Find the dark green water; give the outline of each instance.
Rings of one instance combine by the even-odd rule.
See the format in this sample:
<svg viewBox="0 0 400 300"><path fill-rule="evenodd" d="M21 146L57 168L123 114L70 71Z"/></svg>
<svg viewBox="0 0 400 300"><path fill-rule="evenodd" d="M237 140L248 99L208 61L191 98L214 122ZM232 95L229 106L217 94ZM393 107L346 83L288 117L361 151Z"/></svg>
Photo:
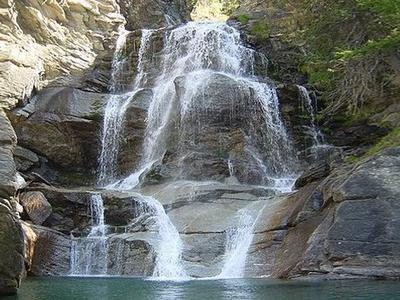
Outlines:
<svg viewBox="0 0 400 300"><path fill-rule="evenodd" d="M130 278L31 278L24 281L18 296L7 297L4 299L37 300L80 299L89 300L114 299L118 300L129 299L161 299L193 299L197 300L232 299L246 300L251 299L296 300L311 299L315 300L326 299L383 299L387 300L394 299L400 299L400 282L390 281L322 281L316 282L300 281L282 281L263 279L211 280L176 282L161 282Z"/></svg>

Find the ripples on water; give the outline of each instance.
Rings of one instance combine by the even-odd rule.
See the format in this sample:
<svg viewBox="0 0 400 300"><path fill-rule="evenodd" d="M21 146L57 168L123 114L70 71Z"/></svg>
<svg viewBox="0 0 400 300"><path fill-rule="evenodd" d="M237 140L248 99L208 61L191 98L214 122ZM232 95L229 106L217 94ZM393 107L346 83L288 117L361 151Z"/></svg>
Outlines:
<svg viewBox="0 0 400 300"><path fill-rule="evenodd" d="M28 300L48 300L81 299L90 300L113 299L117 300L130 299L140 300L155 299L165 300L180 299L200 300L229 299L245 300L250 299L280 300L327 299L375 299L400 299L400 282L391 281L284 281L260 279L214 280L196 280L179 282L167 281L151 281L140 279L120 278L31 278L24 281L18 296L6 297L7 300L15 299Z"/></svg>

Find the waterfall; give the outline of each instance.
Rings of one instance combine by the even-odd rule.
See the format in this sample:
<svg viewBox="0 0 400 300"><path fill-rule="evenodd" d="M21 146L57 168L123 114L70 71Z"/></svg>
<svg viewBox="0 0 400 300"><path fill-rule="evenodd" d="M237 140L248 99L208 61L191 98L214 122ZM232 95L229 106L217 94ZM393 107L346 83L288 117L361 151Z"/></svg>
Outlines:
<svg viewBox="0 0 400 300"><path fill-rule="evenodd" d="M107 248L106 226L104 220L104 209L102 197L98 194L94 194L91 196L89 209L92 223L91 225L91 229L87 237L74 239L72 240L71 259L71 275L97 275L106 274L107 272L108 253Z"/></svg>
<svg viewBox="0 0 400 300"><path fill-rule="evenodd" d="M149 213L149 209L152 215L154 215L159 237L159 242L156 250L157 254L153 276L155 279L181 279L187 277L181 262L181 254L183 245L178 232L167 215L162 205L154 198L137 193L136 196L141 200L141 204L137 212L139 216Z"/></svg>
<svg viewBox="0 0 400 300"><path fill-rule="evenodd" d="M311 99L309 91L303 86L298 85L297 87L299 91L300 96L303 102L305 108L309 114L311 118L310 134L312 138L313 142L313 147L318 147L324 144L324 138L316 122L315 117L315 111L312 104L312 99Z"/></svg>
<svg viewBox="0 0 400 300"><path fill-rule="evenodd" d="M207 92L216 80L227 80L235 87L231 98L238 94L244 98L237 103L231 100L230 118L241 116L244 128L240 128L244 133L243 159L251 161L252 166L262 177L261 184L280 191L290 190L293 182L293 170L296 163L290 138L281 117L276 89L272 82L259 80L255 71L256 51L243 45L239 31L224 23L200 23L190 22L182 26L165 30L164 43L161 53L160 69L156 78L148 78L149 74L145 68L144 57L149 48L153 31L143 29L138 57L137 74L129 92L121 93L119 82L124 63L123 50L128 33L123 31L118 40L112 65L111 96L106 107L103 127L99 174L99 183L107 188L122 191L136 189L134 194L139 201L138 215L143 217L150 213L157 228L158 239L155 248L156 256L153 277L162 279L187 278L182 261L183 244L178 232L169 218L160 202L156 198L140 194L143 179L156 163L160 163L172 145L176 151L178 169L184 173L184 159L197 144L195 140L200 132L206 128L212 116L208 113L220 105L211 97L207 97ZM147 113L145 135L139 162L131 174L122 180L118 180L117 160L121 135L126 111L132 97L145 86L152 89L152 97ZM257 220L253 206L239 211L237 218L239 224L227 232L226 259L220 277L239 277L243 274L248 249L252 240L253 230ZM85 244L86 249L78 243L73 248L73 254L79 258L83 248L91 263L82 273L82 263L78 259L73 261L73 265L80 273L92 274L99 269L106 272L107 268L92 267L92 256L101 253L101 246L92 247ZM106 242L106 233L103 214L103 230L99 222L95 222L85 242L104 237ZM235 157L229 153L228 170L231 178L241 167ZM118 251L123 251L123 245L116 247ZM92 219L96 219L99 214L93 213ZM221 160L226 163L228 154ZM115 252L117 258L122 256ZM232 184L240 183L232 180ZM100 249L96 253L93 248ZM148 82L153 83L150 88Z"/></svg>
<svg viewBox="0 0 400 300"><path fill-rule="evenodd" d="M177 27L166 35L160 74L156 79L153 88L153 96L147 115L147 125L142 154L142 159L134 172L123 180L111 186L119 190L128 190L136 187L139 183L141 177L149 171L154 163L161 160L167 149L168 139L173 131L172 124L176 118L176 113L180 115L180 127L178 131L179 138L176 147L181 150L188 141L188 134L201 126L199 119L196 128L186 126L188 119L196 118L196 111L200 108L214 103L207 103L208 99L203 96L205 103L195 102L196 97L202 94L213 81L214 76L220 74L228 77L235 82L245 96L255 102L255 104L237 108L240 114L240 109L253 110L249 112L249 135L259 136L261 140L249 139L251 147L257 147L261 144L268 145L262 149L265 154L261 161L265 169L264 175L279 178L290 174L293 163L290 159L292 148L290 140L280 116L278 99L275 88L271 83L261 82L255 77L254 68L256 52L242 44L240 32L224 23L199 23L191 22L183 26ZM260 135L255 133L260 127L260 114L257 107L261 107L264 134ZM183 95L178 95L176 88L177 80L183 79ZM180 156L184 157L185 153Z"/></svg>
<svg viewBox="0 0 400 300"><path fill-rule="evenodd" d="M110 91L112 94L106 105L104 116L102 137L101 144L101 152L99 160L99 183L104 184L112 182L116 176L116 168L119 149L120 136L123 130L123 125L125 113L132 98L140 89L141 86L145 84L146 78L143 68L143 58L148 46L152 32L151 30L142 30L142 34L138 56L137 75L134 82L132 91L126 93L118 94L120 87L119 81L125 62L123 58L123 51L129 31L122 30L117 41L112 64L111 80Z"/></svg>
<svg viewBox="0 0 400 300"><path fill-rule="evenodd" d="M248 250L253 239L253 232L257 222L265 206L258 210L257 211L258 205L250 205L240 210L239 210L235 218L236 226L228 229L226 243L224 264L220 274L215 278L240 278L244 276L245 266Z"/></svg>

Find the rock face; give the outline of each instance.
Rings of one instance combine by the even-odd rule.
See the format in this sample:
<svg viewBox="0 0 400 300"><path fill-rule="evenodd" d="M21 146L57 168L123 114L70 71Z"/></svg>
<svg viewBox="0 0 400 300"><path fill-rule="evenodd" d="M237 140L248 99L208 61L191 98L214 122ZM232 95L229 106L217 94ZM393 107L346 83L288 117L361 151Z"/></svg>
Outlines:
<svg viewBox="0 0 400 300"><path fill-rule="evenodd" d="M119 2L122 14L126 17L128 30L133 30L145 28L150 29L165 27L169 25L174 25L182 23L185 20L189 19L190 10L188 6L190 1L184 0L141 0L137 1L131 0L120 0Z"/></svg>
<svg viewBox="0 0 400 300"><path fill-rule="evenodd" d="M119 10L115 0L97 1L64 1L60 3L56 1L49 1L45 3L35 0L23 1L14 1L2 0L0 4L2 8L1 21L1 30L4 40L0 53L1 61L0 66L1 72L0 83L3 88L0 97L2 106L10 108L25 98L30 96L31 91L47 85L51 82L60 81L64 84L80 84L77 79L93 67L99 53L108 47L107 39L115 35L118 26L124 22L123 18L118 12ZM73 75L68 77L64 75Z"/></svg>
<svg viewBox="0 0 400 300"><path fill-rule="evenodd" d="M43 224L46 220L52 213L52 208L50 204L45 197L41 192L28 192L20 195L20 202L22 205L29 218L34 224L39 225Z"/></svg>
<svg viewBox="0 0 400 300"><path fill-rule="evenodd" d="M275 255L271 272L273 277L323 276L329 278L338 278L359 276L364 277L399 278L400 274L399 261L399 247L400 237L395 229L398 224L398 206L396 202L400 192L398 188L400 181L399 173L400 163L400 148L393 148L383 151L377 155L347 170L342 168L336 169L324 180L316 180L307 184L289 198L293 201L284 219L278 222L284 222L285 235L277 250L273 251ZM271 244L274 239L269 238ZM280 231L282 226L277 226Z"/></svg>
<svg viewBox="0 0 400 300"><path fill-rule="evenodd" d="M22 230L16 216L12 211L12 209L7 200L0 199L0 278L0 295L15 293L20 284L22 277L24 265L24 247Z"/></svg>
<svg viewBox="0 0 400 300"><path fill-rule="evenodd" d="M84 174L90 179L91 172L96 168L97 164L96 160L98 148L102 114L102 107L109 96L103 94L88 92L72 88L49 88L43 90L31 99L29 104L20 109L14 110L9 116L17 133L19 145L45 157L48 161L47 165L49 169L56 169L66 174L72 172ZM45 177L50 176L45 172L39 171ZM59 173L57 177L63 176Z"/></svg>
<svg viewBox="0 0 400 300"><path fill-rule="evenodd" d="M70 268L70 264L71 242L69 238L58 232L45 227L32 225L25 223L22 224L26 246L25 256L27 264L27 269L28 273L37 276L57 276L69 274Z"/></svg>
<svg viewBox="0 0 400 300"><path fill-rule="evenodd" d="M0 196L5 197L14 194L17 188L16 167L13 158L13 153L16 143L16 135L13 128L10 123L3 110L0 110L0 125L1 129L0 138Z"/></svg>

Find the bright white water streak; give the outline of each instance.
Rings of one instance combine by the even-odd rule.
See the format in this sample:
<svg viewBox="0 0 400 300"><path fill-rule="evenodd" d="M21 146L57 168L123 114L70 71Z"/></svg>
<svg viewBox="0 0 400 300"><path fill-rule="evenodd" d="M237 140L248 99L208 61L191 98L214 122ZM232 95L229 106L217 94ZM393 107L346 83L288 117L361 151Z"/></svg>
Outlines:
<svg viewBox="0 0 400 300"><path fill-rule="evenodd" d="M141 86L145 83L146 79L145 73L143 67L143 58L148 46L152 32L149 30L142 30L142 34L138 58L137 75L134 81L132 91L122 94L118 94L119 88L119 78L123 75L122 72L124 68L125 61L123 58L123 51L129 31L122 30L116 44L116 48L112 64L112 69L110 91L113 93L107 103L104 114L103 129L101 143L101 152L99 162L99 176L98 180L100 184L111 183L116 176L116 167L119 150L120 135L123 131L123 124L126 110L133 96L139 91Z"/></svg>
<svg viewBox="0 0 400 300"><path fill-rule="evenodd" d="M224 264L221 273L215 278L241 278L244 274L246 261L249 248L253 239L253 232L259 218L262 213L265 206L264 199L260 201L252 204L239 210L235 218L235 226L227 230L227 237ZM260 210L260 204L262 205Z"/></svg>
<svg viewBox="0 0 400 300"><path fill-rule="evenodd" d="M98 194L93 194L90 200L90 204L89 208L91 217L92 226L89 235L84 238L73 239L71 250L71 275L102 275L107 274L108 251L107 246L107 231L104 219L104 208L102 196Z"/></svg>
<svg viewBox="0 0 400 300"><path fill-rule="evenodd" d="M135 196L141 200L141 205L138 212L140 216L149 212L154 214L159 236L158 245L156 249L157 255L155 263L155 268L153 274L153 278L159 280L180 280L188 278L184 270L181 257L182 255L183 244L181 240L178 232L167 215L162 205L154 198L137 193Z"/></svg>
<svg viewBox="0 0 400 300"><path fill-rule="evenodd" d="M312 105L312 100L310 96L309 91L303 86L298 85L297 87L299 91L302 100L308 113L310 114L311 120L310 134L313 140L313 146L316 147L322 146L324 143L324 138L317 124L316 123L315 117L315 113L314 109Z"/></svg>

